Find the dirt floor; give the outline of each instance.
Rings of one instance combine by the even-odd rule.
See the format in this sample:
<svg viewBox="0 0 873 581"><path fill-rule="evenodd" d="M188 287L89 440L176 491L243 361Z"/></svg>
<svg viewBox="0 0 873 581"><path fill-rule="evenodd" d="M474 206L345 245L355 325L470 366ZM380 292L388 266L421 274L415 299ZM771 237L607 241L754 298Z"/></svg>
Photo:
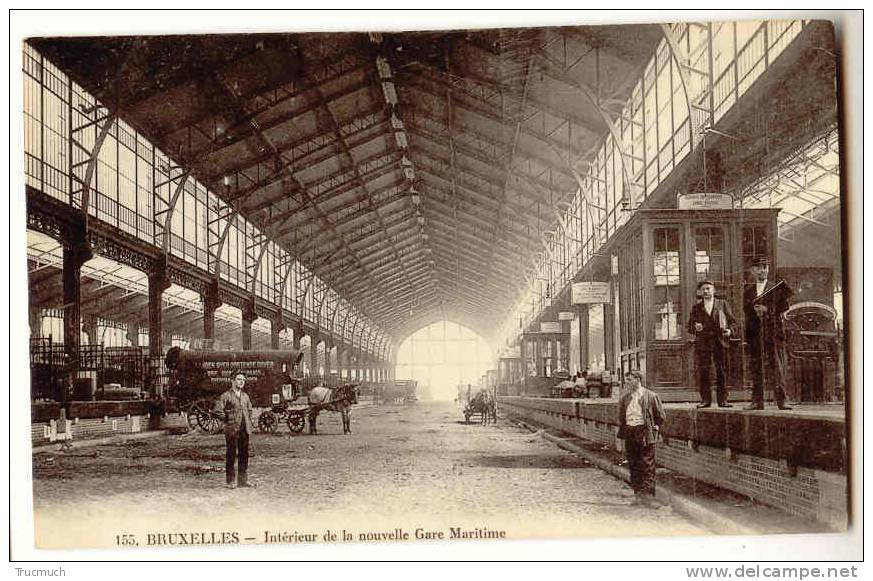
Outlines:
<svg viewBox="0 0 873 581"><path fill-rule="evenodd" d="M708 533L666 507L655 509L633 506L630 487L579 458L506 421L486 426L464 423L461 411L454 404L420 403L414 406L354 407L352 414L352 435L343 435L339 414L321 413L318 436L291 434L283 424L276 434L254 434L251 443L250 478L256 489L229 489L224 486L224 436L199 432L135 440L124 443L34 454L34 507L38 544L43 547L108 546L133 542L139 545L221 542L235 537L240 543L309 542L329 530L349 540L389 540L427 536L490 538L503 532L506 538L534 538L699 535ZM197 532L202 536L167 536L171 532Z"/></svg>

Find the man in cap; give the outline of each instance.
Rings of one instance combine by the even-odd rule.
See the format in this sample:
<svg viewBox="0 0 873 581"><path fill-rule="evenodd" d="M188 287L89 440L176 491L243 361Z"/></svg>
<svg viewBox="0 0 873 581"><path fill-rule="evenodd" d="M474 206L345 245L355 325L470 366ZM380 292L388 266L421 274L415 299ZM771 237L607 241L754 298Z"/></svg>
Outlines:
<svg viewBox="0 0 873 581"><path fill-rule="evenodd" d="M772 386L778 409L792 409L785 403L785 377L786 359L784 347L784 337L783 316L789 305L788 300L791 293L787 285L779 292L769 292L780 283L770 279L769 274L770 264L767 257L759 256L753 260L750 267L751 281L745 288L743 299L745 322L745 334L748 347L752 377L752 403L745 409L762 410L764 406L764 382Z"/></svg>
<svg viewBox="0 0 873 581"><path fill-rule="evenodd" d="M232 380L231 387L222 394L215 402L214 412L224 420L224 429L226 441L226 483L229 488L244 487L254 487L247 481L247 472L249 456L249 437L253 430L253 425L251 420L252 404L248 395L243 391L246 381L246 375L241 371L234 370L231 375ZM236 469L238 463L238 474Z"/></svg>
<svg viewBox="0 0 873 581"><path fill-rule="evenodd" d="M701 402L697 408L709 408L712 402L710 376L711 369L714 363L716 378L716 394L718 406L724 408L732 407L727 401L727 394L725 378L725 367L726 351L735 326L735 320L728 302L715 297L716 289L714 283L708 280L703 280L697 285L702 298L692 308L688 324L688 331L695 335L695 361Z"/></svg>
<svg viewBox="0 0 873 581"><path fill-rule="evenodd" d="M644 386L645 380L644 374L637 370L630 370L625 375L628 388L619 399L619 429L617 437L623 439L630 473L631 485L635 495L633 503L649 506L655 506L656 444L660 438L660 429L664 425L666 417L662 403L658 395Z"/></svg>

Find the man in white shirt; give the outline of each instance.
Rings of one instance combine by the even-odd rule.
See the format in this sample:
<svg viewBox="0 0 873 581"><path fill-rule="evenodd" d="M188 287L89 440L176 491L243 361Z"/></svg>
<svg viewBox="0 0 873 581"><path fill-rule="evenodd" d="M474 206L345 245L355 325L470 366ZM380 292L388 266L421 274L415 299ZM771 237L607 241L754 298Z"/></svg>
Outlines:
<svg viewBox="0 0 873 581"><path fill-rule="evenodd" d="M631 484L635 495L634 503L654 506L655 486L655 447L660 435L660 430L665 420L664 408L657 394L643 386L644 376L640 371L632 370L625 375L630 388L619 400L619 428L618 437L624 440L630 473Z"/></svg>

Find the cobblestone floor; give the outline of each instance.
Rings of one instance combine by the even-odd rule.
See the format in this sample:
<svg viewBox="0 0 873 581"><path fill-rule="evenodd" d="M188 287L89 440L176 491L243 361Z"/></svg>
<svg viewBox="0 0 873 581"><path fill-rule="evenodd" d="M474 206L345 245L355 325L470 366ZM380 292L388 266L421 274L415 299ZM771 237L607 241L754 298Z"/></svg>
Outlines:
<svg viewBox="0 0 873 581"><path fill-rule="evenodd" d="M412 541L418 528L451 536L453 528L471 532L475 536L487 531L505 531L506 538L534 538L697 535L708 533L666 507L653 509L631 506L632 493L626 485L575 456L503 420L488 426L464 424L461 412L452 404L420 403L416 405L353 408L351 435L343 435L339 415L324 412L319 419L319 436L293 435L283 425L277 434L254 434L251 444L250 478L258 488L229 490L224 485L224 437L197 432L59 452L37 453L33 458L35 524L40 546L111 546L121 542L116 535L129 533L143 546L157 534L177 531L235 532L242 542L263 543L271 538L286 542L306 541L305 535L344 530L358 540L361 534L408 534Z"/></svg>

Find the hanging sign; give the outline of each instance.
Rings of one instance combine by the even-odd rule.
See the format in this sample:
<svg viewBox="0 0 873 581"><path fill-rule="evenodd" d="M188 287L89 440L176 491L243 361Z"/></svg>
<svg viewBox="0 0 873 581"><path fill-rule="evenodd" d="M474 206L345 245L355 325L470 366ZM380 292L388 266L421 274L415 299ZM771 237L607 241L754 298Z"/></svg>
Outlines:
<svg viewBox="0 0 873 581"><path fill-rule="evenodd" d="M563 311L558 313L558 320L561 321L570 321L574 320L576 316L574 312L569 312Z"/></svg>
<svg viewBox="0 0 873 581"><path fill-rule="evenodd" d="M578 282L572 284L571 294L573 304L586 304L611 303L610 283L606 282Z"/></svg>
<svg viewBox="0 0 873 581"><path fill-rule="evenodd" d="M545 333L562 333L562 327L560 322L540 322L540 332Z"/></svg>
<svg viewBox="0 0 873 581"><path fill-rule="evenodd" d="M733 209L733 199L730 194L716 193L694 193L690 194L677 195L677 207L681 210L698 210L721 209Z"/></svg>

